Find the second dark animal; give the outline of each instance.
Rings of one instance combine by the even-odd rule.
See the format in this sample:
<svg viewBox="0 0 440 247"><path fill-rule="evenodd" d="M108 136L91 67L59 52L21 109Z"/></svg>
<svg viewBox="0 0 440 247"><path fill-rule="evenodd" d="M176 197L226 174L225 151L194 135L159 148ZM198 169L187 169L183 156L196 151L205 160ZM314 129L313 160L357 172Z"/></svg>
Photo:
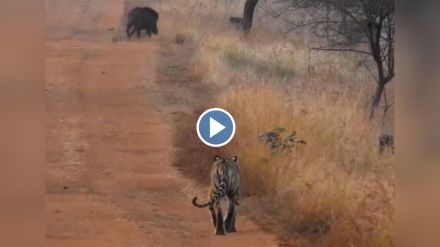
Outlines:
<svg viewBox="0 0 440 247"><path fill-rule="evenodd" d="M230 16L229 21L237 30L242 30L243 28L243 18L241 17L231 17Z"/></svg>
<svg viewBox="0 0 440 247"><path fill-rule="evenodd" d="M393 153L394 153L394 135L387 134L383 134L379 136L379 153L382 154L386 151L389 150Z"/></svg>
<svg viewBox="0 0 440 247"><path fill-rule="evenodd" d="M141 31L144 29L150 38L152 33L158 35L158 31L157 22L159 18L159 14L153 9L149 7L136 7L129 12L127 21L126 32L129 40L133 34L136 33L138 38L140 38Z"/></svg>

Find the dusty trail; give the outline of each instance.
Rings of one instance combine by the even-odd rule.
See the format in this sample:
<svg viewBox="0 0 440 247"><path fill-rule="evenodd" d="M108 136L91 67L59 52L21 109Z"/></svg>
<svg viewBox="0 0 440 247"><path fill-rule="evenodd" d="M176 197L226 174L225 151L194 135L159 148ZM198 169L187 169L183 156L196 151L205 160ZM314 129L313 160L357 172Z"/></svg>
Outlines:
<svg viewBox="0 0 440 247"><path fill-rule="evenodd" d="M246 217L240 216L238 224L240 232L223 237L214 237L207 212L190 206L190 198L194 193L192 183L181 176L171 165L172 146L169 122L165 121L166 116L159 114L157 106L150 95L150 91L160 77L156 75L158 56L162 54L160 41L156 39L131 42L111 42L121 36L120 24L125 8L123 0L108 1L100 0L47 0L46 4L47 10L47 57L46 61L47 95L47 154L46 177L47 246L113 247L162 246L277 246L274 238L260 230Z"/></svg>

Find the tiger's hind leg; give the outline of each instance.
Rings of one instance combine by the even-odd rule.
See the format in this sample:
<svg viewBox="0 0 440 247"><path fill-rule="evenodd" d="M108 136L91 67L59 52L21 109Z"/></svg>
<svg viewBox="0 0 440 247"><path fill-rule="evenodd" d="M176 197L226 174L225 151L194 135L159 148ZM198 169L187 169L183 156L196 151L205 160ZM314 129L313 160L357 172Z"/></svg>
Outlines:
<svg viewBox="0 0 440 247"><path fill-rule="evenodd" d="M236 232L235 223L236 213L237 209L236 205L232 204L229 206L228 212L225 219L225 230L228 232Z"/></svg>
<svg viewBox="0 0 440 247"><path fill-rule="evenodd" d="M236 227L236 217L238 209L238 206L235 205L234 208L234 213L232 215L232 219L230 225L230 232L237 232Z"/></svg>
<svg viewBox="0 0 440 247"><path fill-rule="evenodd" d="M223 215L220 203L217 203L215 207L216 213L217 211L216 221L216 225L215 234L218 235L224 235L226 234L225 229L223 218Z"/></svg>
<svg viewBox="0 0 440 247"><path fill-rule="evenodd" d="M236 232L235 222L238 209L238 203L235 198L233 198L229 200L228 211L225 220L225 228L227 232Z"/></svg>
<svg viewBox="0 0 440 247"><path fill-rule="evenodd" d="M213 223L214 228L216 228L217 222L217 218L216 213L213 206L211 205L210 204L209 209L211 215L212 221L212 225Z"/></svg>

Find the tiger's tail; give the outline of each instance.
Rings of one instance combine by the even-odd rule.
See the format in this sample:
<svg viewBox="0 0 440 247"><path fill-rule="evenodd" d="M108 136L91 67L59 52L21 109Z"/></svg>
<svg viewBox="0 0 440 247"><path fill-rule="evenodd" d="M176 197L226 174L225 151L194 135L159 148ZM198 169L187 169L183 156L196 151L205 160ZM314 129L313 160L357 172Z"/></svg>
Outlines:
<svg viewBox="0 0 440 247"><path fill-rule="evenodd" d="M209 206L214 205L223 198L226 194L226 183L225 181L221 181L219 186L217 190L213 192L213 194L210 200L206 203L202 204L198 204L197 201L197 197L194 197L192 201L193 205L196 207L200 208L204 208Z"/></svg>
<svg viewBox="0 0 440 247"><path fill-rule="evenodd" d="M198 204L197 201L198 198L196 197L194 197L192 201L192 204L196 207L200 208L204 208L210 206L211 204L211 202L210 201L206 203L202 204Z"/></svg>

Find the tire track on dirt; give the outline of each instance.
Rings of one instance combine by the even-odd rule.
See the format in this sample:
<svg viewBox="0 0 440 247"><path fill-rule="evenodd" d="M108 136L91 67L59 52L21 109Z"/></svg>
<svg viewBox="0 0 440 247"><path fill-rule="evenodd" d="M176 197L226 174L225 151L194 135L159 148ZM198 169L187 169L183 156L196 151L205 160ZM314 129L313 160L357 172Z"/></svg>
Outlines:
<svg viewBox="0 0 440 247"><path fill-rule="evenodd" d="M122 37L121 17L127 8L122 1L90 1L86 0L66 1L50 0L48 4L48 31L46 67L47 81L47 145L46 188L47 246L77 246L86 247L106 246L110 247L143 246L197 246L202 244L209 246L271 246L272 238L259 230L251 221L244 217L238 219L241 232L223 237L212 236L212 228L207 212L191 207L190 198L194 193L192 182L182 177L172 165L172 126L167 117L170 111L164 110L160 114L156 99L170 94L172 89L177 96L185 87L157 87L162 77L156 74L157 63L163 41L155 40L127 42L115 37ZM174 107L185 107L196 99L193 94L186 102L174 102ZM76 29L77 22L82 31Z"/></svg>

